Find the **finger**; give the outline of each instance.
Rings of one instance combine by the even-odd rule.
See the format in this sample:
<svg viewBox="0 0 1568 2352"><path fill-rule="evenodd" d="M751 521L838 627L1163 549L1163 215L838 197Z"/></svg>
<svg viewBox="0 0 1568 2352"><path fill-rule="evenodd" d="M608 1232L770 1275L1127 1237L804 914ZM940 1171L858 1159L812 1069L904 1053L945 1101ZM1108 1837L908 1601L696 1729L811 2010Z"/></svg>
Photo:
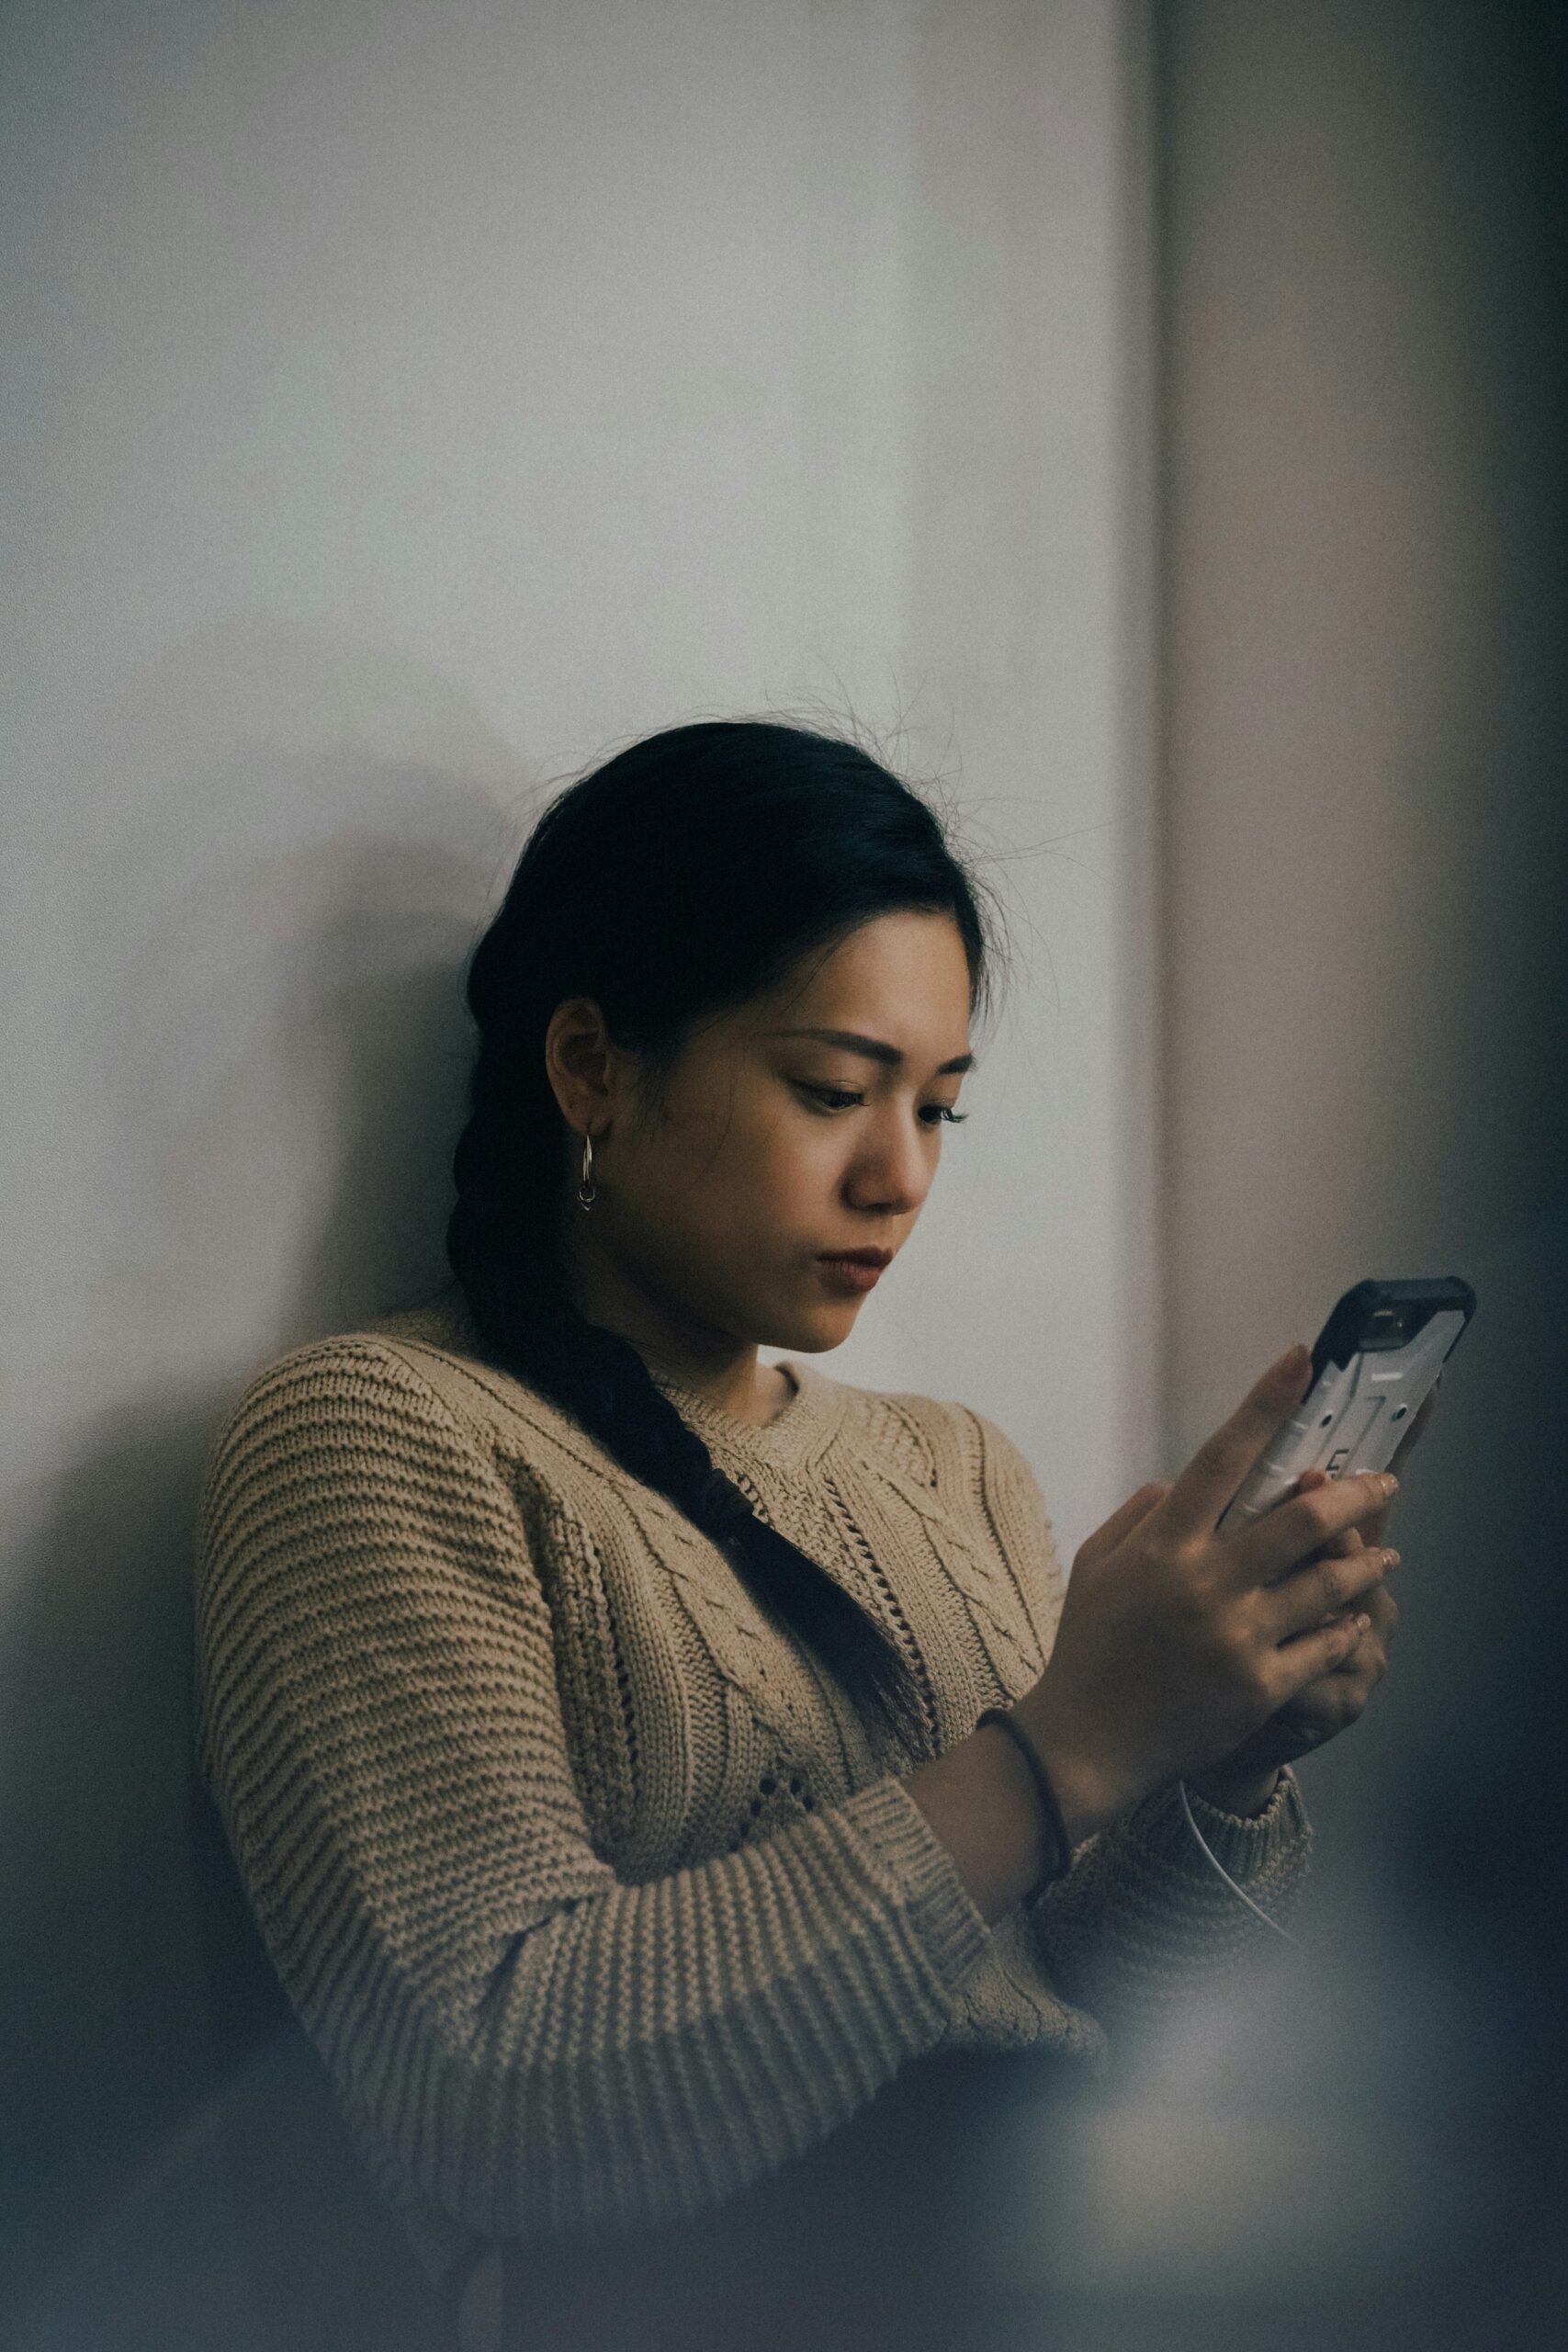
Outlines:
<svg viewBox="0 0 1568 2352"><path fill-rule="evenodd" d="M1358 1672L1344 1672L1321 1679L1290 1703L1287 1713L1292 1721L1300 1718L1312 1736L1312 1748L1319 1748L1351 1726L1362 1714L1374 1687L1373 1677ZM1364 1635L1360 1648L1371 1638Z"/></svg>
<svg viewBox="0 0 1568 2352"><path fill-rule="evenodd" d="M1286 1704L1312 1683L1334 1673L1353 1656L1371 1623L1363 1611L1336 1619L1286 1644L1275 1651L1276 1708Z"/></svg>
<svg viewBox="0 0 1568 2352"><path fill-rule="evenodd" d="M1398 1603L1385 1583L1368 1593L1363 1599L1359 1609L1372 1619L1371 1628L1365 1639L1382 1653L1384 1660L1393 1645L1400 1616Z"/></svg>
<svg viewBox="0 0 1568 2352"><path fill-rule="evenodd" d="M1328 1481L1322 1487L1285 1501L1254 1523L1231 1544L1240 1582L1273 1583L1349 1529L1366 1521L1372 1511L1384 1506L1393 1483L1392 1474L1375 1473Z"/></svg>
<svg viewBox="0 0 1568 2352"><path fill-rule="evenodd" d="M1212 1532L1217 1521L1285 1419L1305 1394L1311 1369L1309 1351L1299 1345L1275 1363L1253 1385L1235 1413L1205 1441L1172 1486L1160 1509L1162 1521L1171 1537L1179 1541Z"/></svg>
<svg viewBox="0 0 1568 2352"><path fill-rule="evenodd" d="M1364 1630L1348 1659L1341 1666L1298 1691L1291 1706L1319 1716L1337 1719L1325 1736L1357 1719L1388 1669L1375 1630Z"/></svg>
<svg viewBox="0 0 1568 2352"><path fill-rule="evenodd" d="M1380 1546L1384 1543L1390 1503L1385 1500L1334 1540L1329 1549L1351 1549ZM1333 1482L1326 1472L1314 1467L1301 1474L1297 1491L1306 1492ZM1390 1475L1397 1475L1396 1465L1399 1458L1397 1453L1389 1466Z"/></svg>
<svg viewBox="0 0 1568 2352"><path fill-rule="evenodd" d="M1364 1633L1348 1667L1337 1679L1342 1689L1349 1689L1360 1706L1364 1706L1373 1691L1386 1677L1389 1668L1386 1645L1380 1642L1374 1630Z"/></svg>
<svg viewBox="0 0 1568 2352"><path fill-rule="evenodd" d="M1348 1553L1364 1548L1366 1540L1360 1524L1353 1523L1328 1540L1322 1548L1327 1552ZM1332 1483L1327 1473L1314 1467L1301 1474L1295 1491L1301 1493L1314 1491Z"/></svg>
<svg viewBox="0 0 1568 2352"><path fill-rule="evenodd" d="M1357 1679L1371 1670L1374 1679L1380 1679L1386 1669L1401 1615L1396 1602L1384 1583L1374 1588L1340 1614L1346 1621L1362 1613L1371 1621L1358 1645L1343 1664L1335 1670L1334 1679Z"/></svg>
<svg viewBox="0 0 1568 2352"><path fill-rule="evenodd" d="M1393 1453L1389 1465L1390 1472L1396 1476L1431 1417L1441 1381L1441 1374L1422 1403L1412 1424ZM1385 1539L1390 1506L1386 1501L1378 1506L1360 1524L1362 1537L1369 1545L1381 1545ZM1314 1470L1303 1474L1303 1488L1307 1479L1321 1481L1327 1474Z"/></svg>
<svg viewBox="0 0 1568 2352"><path fill-rule="evenodd" d="M1079 1546L1075 1561L1094 1561L1113 1551L1169 1492L1169 1482L1152 1482L1138 1490Z"/></svg>
<svg viewBox="0 0 1568 2352"><path fill-rule="evenodd" d="M1371 1613L1370 1597L1394 1563L1394 1556L1382 1549L1317 1558L1290 1575L1259 1597L1262 1623L1277 1645L1323 1626L1329 1619L1346 1614Z"/></svg>
<svg viewBox="0 0 1568 2352"><path fill-rule="evenodd" d="M1355 1524L1361 1539L1367 1545L1382 1545L1386 1540L1388 1521L1392 1505L1391 1500L1383 1500ZM1389 1475L1397 1476L1397 1473L1391 1463Z"/></svg>

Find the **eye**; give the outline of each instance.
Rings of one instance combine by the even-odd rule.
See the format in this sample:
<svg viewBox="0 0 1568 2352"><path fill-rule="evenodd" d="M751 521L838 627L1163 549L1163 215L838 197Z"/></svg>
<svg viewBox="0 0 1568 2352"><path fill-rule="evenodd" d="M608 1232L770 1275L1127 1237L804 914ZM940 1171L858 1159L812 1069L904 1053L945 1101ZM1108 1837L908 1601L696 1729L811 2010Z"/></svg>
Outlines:
<svg viewBox="0 0 1568 2352"><path fill-rule="evenodd" d="M845 1089L817 1085L805 1081L796 1081L799 1091L829 1114L864 1103L864 1093ZM933 1104L921 1107L919 1115L921 1125L933 1128L942 1124L962 1124L968 1115L945 1105Z"/></svg>
<svg viewBox="0 0 1568 2352"><path fill-rule="evenodd" d="M861 1104L865 1098L861 1093L841 1089L813 1085L807 1082L800 1082L800 1091L828 1111L837 1111Z"/></svg>

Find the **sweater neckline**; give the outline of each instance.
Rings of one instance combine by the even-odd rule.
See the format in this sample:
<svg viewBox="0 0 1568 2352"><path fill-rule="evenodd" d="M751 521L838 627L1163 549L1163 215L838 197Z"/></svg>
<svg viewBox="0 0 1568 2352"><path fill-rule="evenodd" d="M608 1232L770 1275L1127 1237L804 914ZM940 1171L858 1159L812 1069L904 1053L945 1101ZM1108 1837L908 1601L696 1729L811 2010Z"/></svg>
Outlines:
<svg viewBox="0 0 1568 2352"><path fill-rule="evenodd" d="M739 1419L650 1364L649 1375L658 1388L717 1455L767 1463L780 1469L797 1468L815 1459L831 1437L838 1424L842 1399L841 1387L808 1365L788 1356L778 1361L795 1384L795 1394L770 1423L755 1424Z"/></svg>
<svg viewBox="0 0 1568 2352"><path fill-rule="evenodd" d="M817 1460L840 1429L847 1391L807 1363L787 1356L778 1361L794 1380L796 1393L769 1424L745 1422L650 1364L649 1375L720 1462L766 1464L783 1472L800 1472ZM380 1318L369 1328L420 1340L458 1355L486 1361L459 1291L451 1285L424 1306Z"/></svg>

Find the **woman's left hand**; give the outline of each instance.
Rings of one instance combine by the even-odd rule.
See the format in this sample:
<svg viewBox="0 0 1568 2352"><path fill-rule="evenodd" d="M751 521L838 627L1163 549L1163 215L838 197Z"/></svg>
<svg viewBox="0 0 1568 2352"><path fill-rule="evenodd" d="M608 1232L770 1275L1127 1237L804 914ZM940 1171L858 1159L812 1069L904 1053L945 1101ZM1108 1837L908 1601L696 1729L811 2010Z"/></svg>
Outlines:
<svg viewBox="0 0 1568 2352"><path fill-rule="evenodd" d="M1358 1720L1386 1668L1399 1618L1399 1608L1384 1583L1363 1595L1346 1614L1365 1612L1372 1621L1351 1654L1340 1666L1302 1690L1234 1752L1189 1785L1201 1796L1226 1812L1256 1813L1271 1796L1279 1768L1325 1744ZM1386 1504L1324 1547L1314 1557L1340 1555L1383 1544L1390 1505ZM1390 1464L1396 1476L1431 1416L1438 1392L1433 1386ZM1304 1472L1293 1491L1305 1493L1329 1481L1322 1470Z"/></svg>
<svg viewBox="0 0 1568 2352"><path fill-rule="evenodd" d="M1385 1671L1399 1616L1398 1605L1383 1584L1362 1595L1354 1607L1371 1620L1348 1660L1303 1689L1229 1756L1190 1786L1223 1810L1254 1812L1269 1800L1278 1768L1324 1745L1357 1721ZM1364 1547L1354 1529L1314 1556L1349 1553ZM1325 1481L1323 1472L1305 1473L1298 1492Z"/></svg>

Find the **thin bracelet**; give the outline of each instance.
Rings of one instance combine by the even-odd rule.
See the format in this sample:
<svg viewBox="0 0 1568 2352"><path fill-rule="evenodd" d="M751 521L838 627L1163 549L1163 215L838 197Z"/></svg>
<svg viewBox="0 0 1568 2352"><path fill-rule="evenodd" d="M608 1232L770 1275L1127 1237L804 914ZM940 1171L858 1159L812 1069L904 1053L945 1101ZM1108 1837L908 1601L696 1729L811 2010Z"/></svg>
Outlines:
<svg viewBox="0 0 1568 2352"><path fill-rule="evenodd" d="M1179 1779L1177 1784L1187 1825L1202 1853L1225 1884L1260 1920L1289 1944L1300 1949L1302 1940L1292 1934L1263 1910L1224 1868L1203 1837L1193 1814L1185 1780Z"/></svg>
<svg viewBox="0 0 1568 2352"><path fill-rule="evenodd" d="M1068 1874L1072 1864L1072 1849L1059 1805L1043 1762L1027 1733L1008 1711L992 1707L980 1713L976 1729L993 1723L1005 1731L1019 1748L1030 1769L1049 1824L1055 1851L1052 1861L1023 1899L1030 1902L1048 1886Z"/></svg>

